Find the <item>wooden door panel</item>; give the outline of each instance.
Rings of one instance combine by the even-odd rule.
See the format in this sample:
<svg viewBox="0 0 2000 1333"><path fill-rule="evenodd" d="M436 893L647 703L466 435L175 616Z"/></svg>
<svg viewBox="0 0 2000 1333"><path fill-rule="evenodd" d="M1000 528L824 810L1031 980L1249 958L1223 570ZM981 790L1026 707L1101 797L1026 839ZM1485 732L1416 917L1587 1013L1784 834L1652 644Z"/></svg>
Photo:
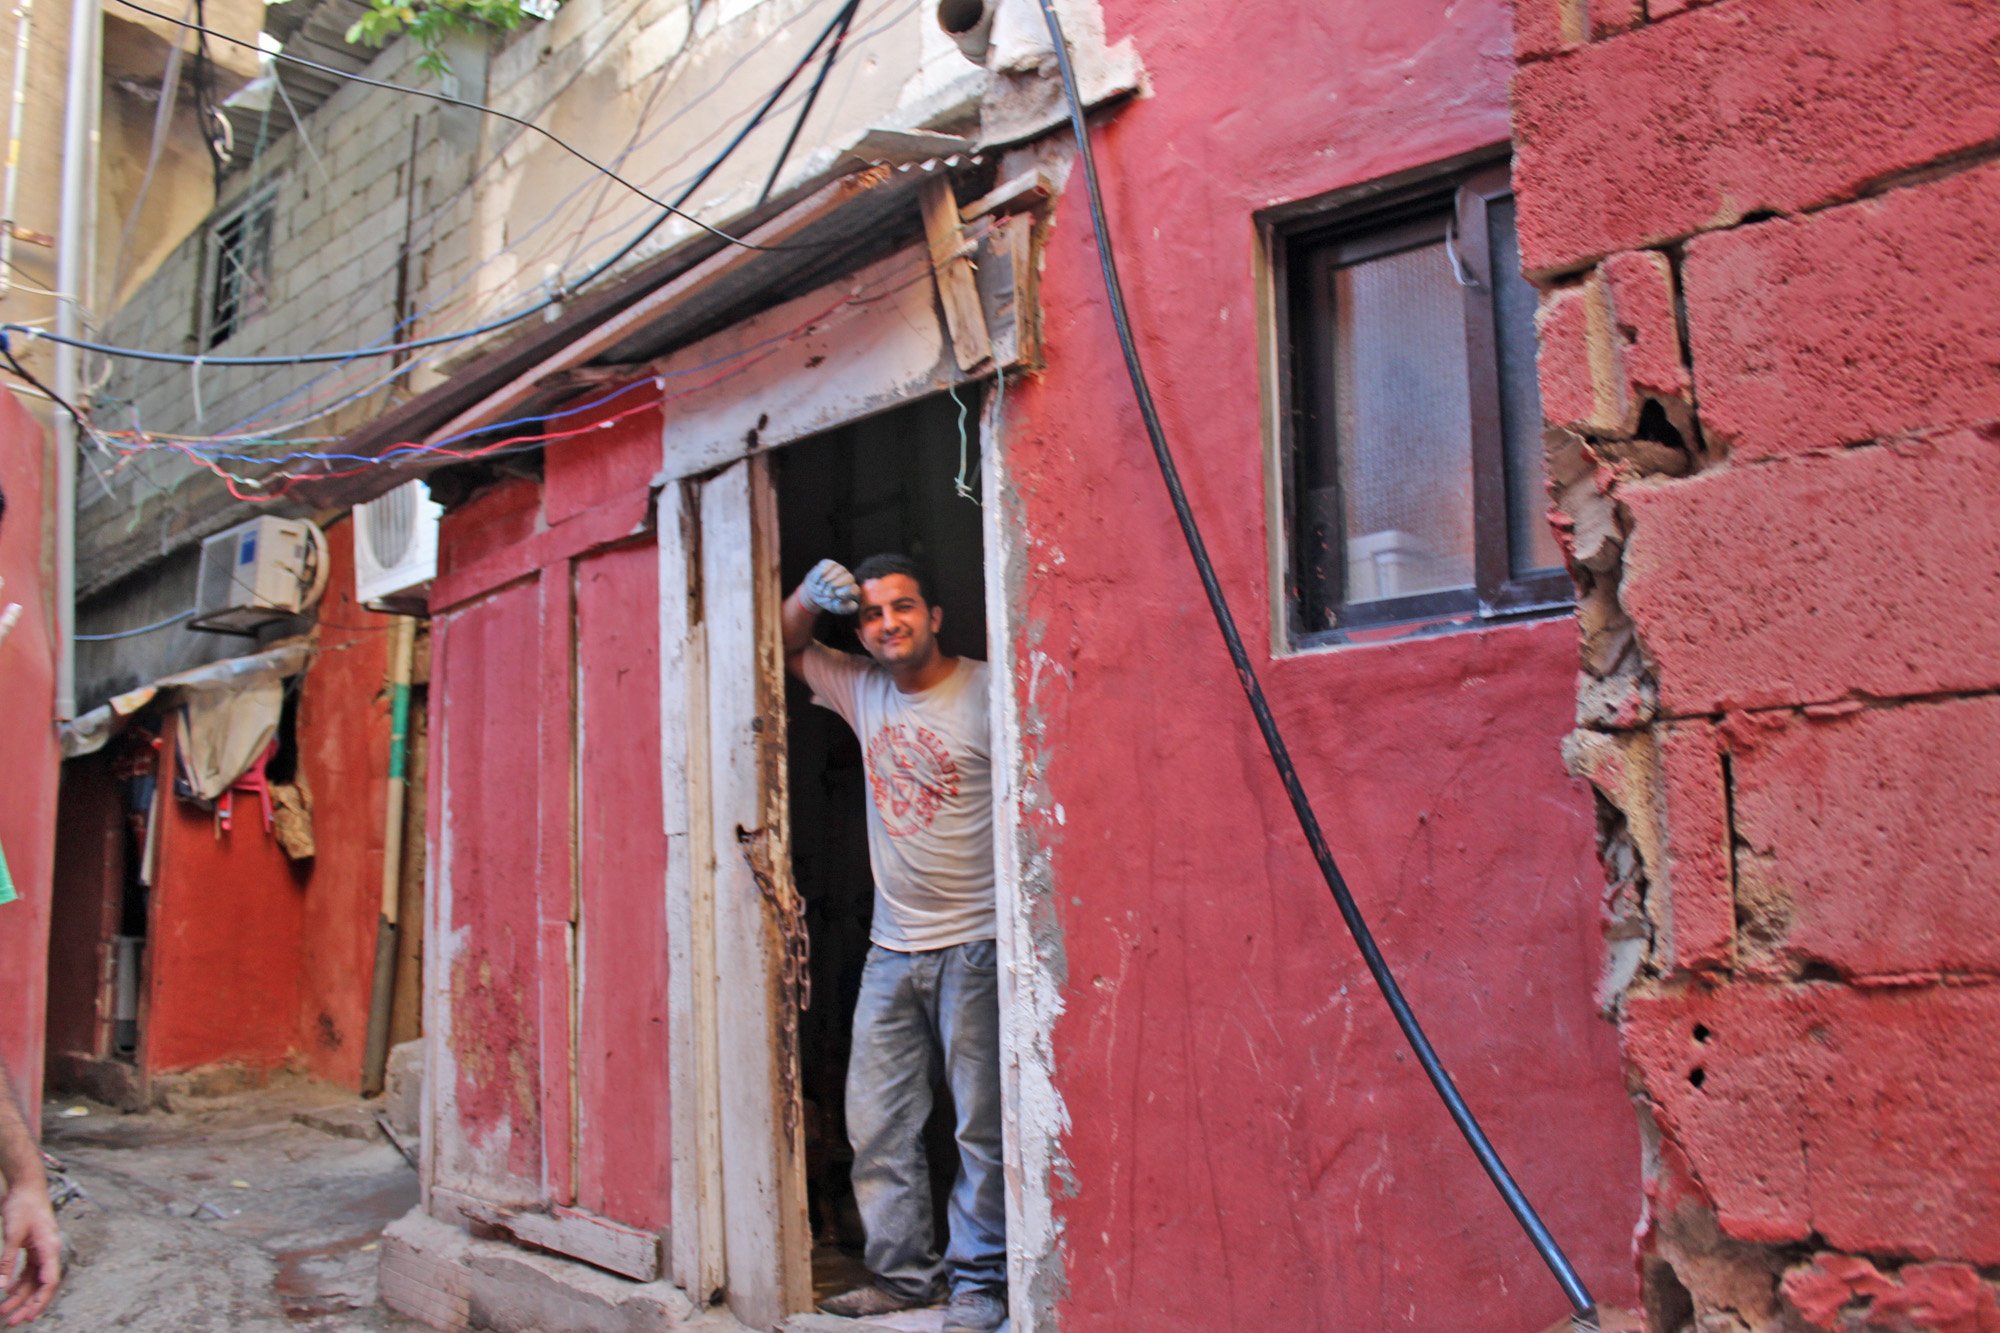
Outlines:
<svg viewBox="0 0 2000 1333"><path fill-rule="evenodd" d="M433 1188L504 1204L538 1205L545 1201L540 1105L542 1004L538 976L542 912L539 868L537 680L521 647L539 642L541 589L529 580L468 604L434 622L436 730L435 836L440 853L426 934L433 991L451 996L451 1003L430 1006L435 1058L428 1095L433 1131L427 1143Z"/></svg>
<svg viewBox="0 0 2000 1333"><path fill-rule="evenodd" d="M783 977L783 906L794 899L786 844L783 669L778 634L776 515L767 461L760 457L735 464L702 482L699 501L701 602L707 658L708 795L714 902L719 1097L726 1289L731 1308L743 1322L765 1328L809 1304L810 1247L806 1229L802 1140L796 1112L796 1052Z"/></svg>
<svg viewBox="0 0 2000 1333"><path fill-rule="evenodd" d="M670 1213L672 1156L667 1004L669 987L665 891L666 843L661 807L658 553L650 542L619 547L577 561L575 583L579 687L577 717L577 847L580 908L577 956L577 1206L610 1220L653 1233L666 1229Z"/></svg>

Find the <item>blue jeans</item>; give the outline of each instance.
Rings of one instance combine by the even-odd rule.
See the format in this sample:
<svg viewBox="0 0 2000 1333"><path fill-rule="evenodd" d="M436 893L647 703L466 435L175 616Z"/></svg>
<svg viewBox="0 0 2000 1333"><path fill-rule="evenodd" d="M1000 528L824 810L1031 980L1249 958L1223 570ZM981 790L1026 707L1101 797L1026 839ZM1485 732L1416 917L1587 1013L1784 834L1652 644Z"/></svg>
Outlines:
<svg viewBox="0 0 2000 1333"><path fill-rule="evenodd" d="M948 1267L951 1290L1005 1286L1006 1268L996 944L977 941L941 949L906 953L870 946L860 988L846 1088L846 1117L854 1157L852 1184L866 1233L865 1264L884 1286L906 1296L931 1295ZM940 1071L955 1102L959 1171L949 1199L949 1246L941 1263L936 1251L931 1189L923 1135Z"/></svg>

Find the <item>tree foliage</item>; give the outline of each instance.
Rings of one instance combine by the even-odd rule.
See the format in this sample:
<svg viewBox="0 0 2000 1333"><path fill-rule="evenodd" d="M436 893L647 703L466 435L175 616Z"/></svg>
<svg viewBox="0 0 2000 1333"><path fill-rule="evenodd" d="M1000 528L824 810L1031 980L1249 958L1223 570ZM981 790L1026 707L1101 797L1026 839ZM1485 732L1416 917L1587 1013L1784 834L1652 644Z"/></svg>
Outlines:
<svg viewBox="0 0 2000 1333"><path fill-rule="evenodd" d="M345 35L347 42L379 49L397 35L406 34L420 45L423 52L417 62L418 68L441 78L450 72L441 45L451 32L486 33L496 30L511 31L518 27L528 11L522 0L368 0L369 12L350 26Z"/></svg>

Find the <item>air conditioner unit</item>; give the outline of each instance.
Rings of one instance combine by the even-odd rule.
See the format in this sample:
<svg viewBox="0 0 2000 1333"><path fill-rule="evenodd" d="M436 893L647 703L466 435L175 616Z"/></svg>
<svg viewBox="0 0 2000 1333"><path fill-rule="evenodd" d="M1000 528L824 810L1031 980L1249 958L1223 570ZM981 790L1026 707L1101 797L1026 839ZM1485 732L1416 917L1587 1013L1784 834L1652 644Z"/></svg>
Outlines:
<svg viewBox="0 0 2000 1333"><path fill-rule="evenodd" d="M428 584L435 578L438 524L443 508L430 500L426 484L418 479L405 484L372 501L354 508L357 599L368 608L418 614L426 609Z"/></svg>
<svg viewBox="0 0 2000 1333"><path fill-rule="evenodd" d="M252 634L259 626L301 613L316 604L325 587L329 571L326 539L317 527L307 520L260 517L204 539L198 573L196 613L189 626L200 631Z"/></svg>

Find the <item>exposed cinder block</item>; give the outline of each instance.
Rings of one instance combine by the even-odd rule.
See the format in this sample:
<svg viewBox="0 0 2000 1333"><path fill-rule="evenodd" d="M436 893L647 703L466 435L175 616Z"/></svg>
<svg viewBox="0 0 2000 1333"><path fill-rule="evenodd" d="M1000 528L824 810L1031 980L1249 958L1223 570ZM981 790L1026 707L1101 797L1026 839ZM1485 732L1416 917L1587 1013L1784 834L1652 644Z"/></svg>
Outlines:
<svg viewBox="0 0 2000 1333"><path fill-rule="evenodd" d="M1895 8L1895 21L1828 0L1759 0L1714 5L1631 30L1520 68L1514 87L1519 233L1525 268L1536 274L1574 270L1606 254L1650 246L1735 222L1760 210L1790 211L1847 198L1862 184L2000 138L2000 8L1986 0L1908 0ZM1524 3L1522 25L1536 43L1549 24Z"/></svg>
<svg viewBox="0 0 2000 1333"><path fill-rule="evenodd" d="M1796 1244L1816 1234L1834 1249L1991 1265L2000 1261L2000 1140L1991 1131L2000 1120L2000 1059L1990 1035L2000 1023L2000 990L1992 987L1903 989L1741 984L1631 996L1622 1029L1627 1055L1665 1139L1685 1157L1713 1203L1722 1231L1735 1240L1764 1244Z"/></svg>
<svg viewBox="0 0 2000 1333"><path fill-rule="evenodd" d="M2000 427L1747 467L1731 466L1687 479L1621 486L1617 495L1631 516L1620 597L1656 670L1662 710L1673 717L1867 696L1880 699L2000 687L2000 523Z"/></svg>
<svg viewBox="0 0 2000 1333"><path fill-rule="evenodd" d="M1813 1328L1832 1330L1860 1327L1948 1331L2000 1328L2000 1297L1974 1266L1950 1262L1909 1264L1886 1272L1865 1257L1824 1252L1786 1271L1780 1288L1797 1315Z"/></svg>
<svg viewBox="0 0 2000 1333"><path fill-rule="evenodd" d="M1793 972L1806 963L1822 963L1848 975L1904 980L1948 974L2000 972L2000 918L1992 909L1993 886L2000 883L2000 841L1991 807L2000 787L2000 696L1860 708L1818 718L1784 714L1732 730L1735 830L1744 845L1738 869L1743 897L1767 937L1757 942L1771 964Z"/></svg>
<svg viewBox="0 0 2000 1333"><path fill-rule="evenodd" d="M1685 402L1690 390L1676 314L1671 265L1663 254L1645 251L1615 255L1588 273L1582 282L1547 293L1537 314L1538 368L1544 415L1551 424L1595 436L1630 437L1637 430L1642 407L1648 398Z"/></svg>
<svg viewBox="0 0 2000 1333"><path fill-rule="evenodd" d="M1666 935L1659 953L1676 970L1728 969L1734 961L1735 914L1729 801L1720 746L1714 726L1704 721L1662 725L1656 731L1660 754L1661 842L1656 890L1665 892L1661 910Z"/></svg>
<svg viewBox="0 0 2000 1333"><path fill-rule="evenodd" d="M1760 457L1862 441L1915 429L1968 424L2000 417L2000 249L1972 219L2000 216L2000 165L1990 165L1801 218L1780 220L1701 238L1689 245L1685 273L1688 315L1707 434L1729 443L1735 458Z"/></svg>

